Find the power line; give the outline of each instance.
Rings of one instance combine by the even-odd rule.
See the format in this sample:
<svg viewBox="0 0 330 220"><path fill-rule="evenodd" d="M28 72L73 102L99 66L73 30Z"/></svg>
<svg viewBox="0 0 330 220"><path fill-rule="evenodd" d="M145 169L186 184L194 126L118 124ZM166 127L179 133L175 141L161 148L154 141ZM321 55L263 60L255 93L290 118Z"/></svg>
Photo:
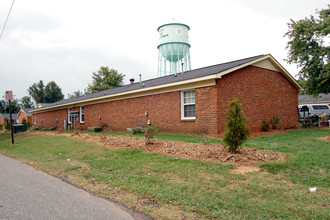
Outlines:
<svg viewBox="0 0 330 220"><path fill-rule="evenodd" d="M6 26L6 24L8 20L10 14L15 1L16 0L13 0L12 4L9 11L4 24L2 31L0 35L0 40L2 36Z"/></svg>

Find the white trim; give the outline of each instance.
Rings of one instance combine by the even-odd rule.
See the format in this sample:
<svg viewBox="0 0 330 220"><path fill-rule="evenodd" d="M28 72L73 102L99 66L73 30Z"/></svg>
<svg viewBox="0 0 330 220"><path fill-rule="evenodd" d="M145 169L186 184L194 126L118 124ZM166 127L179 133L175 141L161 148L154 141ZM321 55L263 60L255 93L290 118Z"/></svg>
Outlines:
<svg viewBox="0 0 330 220"><path fill-rule="evenodd" d="M84 123L84 119L83 121L82 119L83 114L85 117L84 112L84 106L80 106L80 114L79 112L80 123Z"/></svg>
<svg viewBox="0 0 330 220"><path fill-rule="evenodd" d="M177 91L192 89L216 85L216 81L214 75L212 76L205 77L203 81L194 81L190 80L182 81L186 83L175 85L174 87L170 86L177 83L166 84L167 86L161 85L163 86L158 86L130 91L117 94L107 95L91 99L88 99L75 102L66 103L66 104L49 107L44 108L40 110L36 109L30 112L44 112L56 110L75 106L76 105L87 105L107 102L110 101L114 101L145 96L170 92ZM192 82L189 85L188 82Z"/></svg>
<svg viewBox="0 0 330 220"><path fill-rule="evenodd" d="M34 112L34 124L38 123L37 122L36 112L35 114Z"/></svg>
<svg viewBox="0 0 330 220"><path fill-rule="evenodd" d="M194 120L196 119L195 115L194 117L185 117L184 114L184 105L185 107L184 98L184 93L186 92L193 91L194 93L194 100L196 96L195 95L195 89L191 90L192 89L188 90L181 91L181 120ZM185 105L192 105L196 106L196 100L192 103L188 103ZM195 113L196 115L196 111L195 109Z"/></svg>

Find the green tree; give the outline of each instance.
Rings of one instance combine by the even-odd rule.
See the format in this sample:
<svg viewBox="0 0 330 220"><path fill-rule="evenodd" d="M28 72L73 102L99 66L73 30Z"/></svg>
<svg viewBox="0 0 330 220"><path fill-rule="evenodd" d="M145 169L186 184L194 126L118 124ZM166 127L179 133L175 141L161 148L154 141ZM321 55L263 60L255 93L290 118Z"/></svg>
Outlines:
<svg viewBox="0 0 330 220"><path fill-rule="evenodd" d="M49 82L45 87L42 80L41 80L37 83L35 83L30 86L28 90L30 96L32 97L36 104L41 103L51 103L62 100L64 97L60 87L53 81Z"/></svg>
<svg viewBox="0 0 330 220"><path fill-rule="evenodd" d="M94 89L98 89L98 91L106 90L107 89L120 86L123 85L123 80L125 75L121 74L123 73L118 73L118 71L114 69L109 69L109 67L105 66L101 66L99 70L95 73L94 71L92 76L93 80L92 84L89 84L87 90L90 93L94 91Z"/></svg>
<svg viewBox="0 0 330 220"><path fill-rule="evenodd" d="M35 83L30 86L28 90L30 96L32 97L36 104L40 103L44 103L45 102L44 97L44 85L42 80L41 80L37 83Z"/></svg>
<svg viewBox="0 0 330 220"><path fill-rule="evenodd" d="M83 94L80 90L76 90L78 91L74 91L71 95L70 93L69 98L72 98L82 96Z"/></svg>
<svg viewBox="0 0 330 220"><path fill-rule="evenodd" d="M286 47L288 50L288 59L286 60L289 64L296 63L301 69L298 74L301 79L306 79L306 83L305 88L307 93L316 97L317 97L319 93L330 93L330 74L329 59L330 49L329 45L330 19L330 4L328 8L317 12L319 18L314 18L313 16L297 21L292 20L288 23L289 31L285 34L289 39Z"/></svg>
<svg viewBox="0 0 330 220"><path fill-rule="evenodd" d="M239 152L240 148L240 147L247 139L250 133L250 131L247 126L246 120L242 113L242 107L241 109L242 104L239 99L233 98L229 103L229 104L226 111L226 125L225 129L224 138L225 147L226 147L228 151L235 153Z"/></svg>
<svg viewBox="0 0 330 220"><path fill-rule="evenodd" d="M62 92L60 87L53 81L51 81L45 86L44 93L44 99L45 103L53 103L61 100L65 97L64 96Z"/></svg>
<svg viewBox="0 0 330 220"><path fill-rule="evenodd" d="M306 94L306 90L305 92L307 80L303 78L300 78L297 80L300 85L304 90L299 92L299 94Z"/></svg>
<svg viewBox="0 0 330 220"><path fill-rule="evenodd" d="M34 108L34 104L31 99L31 97L27 96L23 96L20 100L21 107L24 108Z"/></svg>
<svg viewBox="0 0 330 220"><path fill-rule="evenodd" d="M0 102L0 113L9 113L9 103L6 99L4 94L2 101L1 99ZM11 102L12 113L18 113L21 107L20 103L19 103L18 99L16 99L14 98Z"/></svg>

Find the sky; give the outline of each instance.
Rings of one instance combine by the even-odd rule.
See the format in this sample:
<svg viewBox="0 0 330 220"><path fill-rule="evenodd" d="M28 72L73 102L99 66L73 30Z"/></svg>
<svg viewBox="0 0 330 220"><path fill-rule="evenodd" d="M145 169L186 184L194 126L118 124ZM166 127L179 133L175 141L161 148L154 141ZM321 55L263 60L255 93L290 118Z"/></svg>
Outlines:
<svg viewBox="0 0 330 220"><path fill-rule="evenodd" d="M12 90L17 100L28 94L27 90L32 84L43 80L45 85L51 81L56 81L66 98L76 90L84 91L92 81L92 73L98 71L101 66L107 66L125 74L124 84L128 84L130 78L139 79L140 73L143 81L157 77L158 55L157 47L159 38L158 27L168 23L183 23L190 26L189 36L191 64L192 69L204 67L263 54L272 54L292 76L296 76L299 70L295 64L289 65L283 60L287 58L286 44L288 40L284 35L288 29L287 23L292 19L296 21L315 14L316 9L320 10L327 7L328 0L206 0L201 1L183 0L169 0L165 1L151 0L122 0L118 1L100 0L15 0L12 10L8 19L6 27L0 40L0 100L7 90ZM13 0L0 0L0 28L2 29Z"/></svg>

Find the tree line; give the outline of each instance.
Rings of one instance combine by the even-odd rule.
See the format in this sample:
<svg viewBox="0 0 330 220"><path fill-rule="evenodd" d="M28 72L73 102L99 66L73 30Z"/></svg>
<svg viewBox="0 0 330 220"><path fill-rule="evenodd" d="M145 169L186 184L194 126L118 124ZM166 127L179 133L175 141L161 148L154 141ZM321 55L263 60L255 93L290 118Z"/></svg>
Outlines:
<svg viewBox="0 0 330 220"><path fill-rule="evenodd" d="M21 108L34 108L37 104L42 103L53 103L61 100L65 97L60 87L53 81L49 82L45 85L42 79L38 82L33 84L29 87L27 91L30 96L23 96L20 100L16 99L12 100L11 104L13 113L18 113ZM71 98L91 93L95 90L101 91L107 89L123 85L123 80L125 75L121 73L114 69L110 69L106 66L101 66L97 72L93 72L92 79L92 83L88 85L84 93L79 90L73 92L71 95L70 93L68 98ZM0 113L9 113L9 105L4 95L0 101Z"/></svg>

